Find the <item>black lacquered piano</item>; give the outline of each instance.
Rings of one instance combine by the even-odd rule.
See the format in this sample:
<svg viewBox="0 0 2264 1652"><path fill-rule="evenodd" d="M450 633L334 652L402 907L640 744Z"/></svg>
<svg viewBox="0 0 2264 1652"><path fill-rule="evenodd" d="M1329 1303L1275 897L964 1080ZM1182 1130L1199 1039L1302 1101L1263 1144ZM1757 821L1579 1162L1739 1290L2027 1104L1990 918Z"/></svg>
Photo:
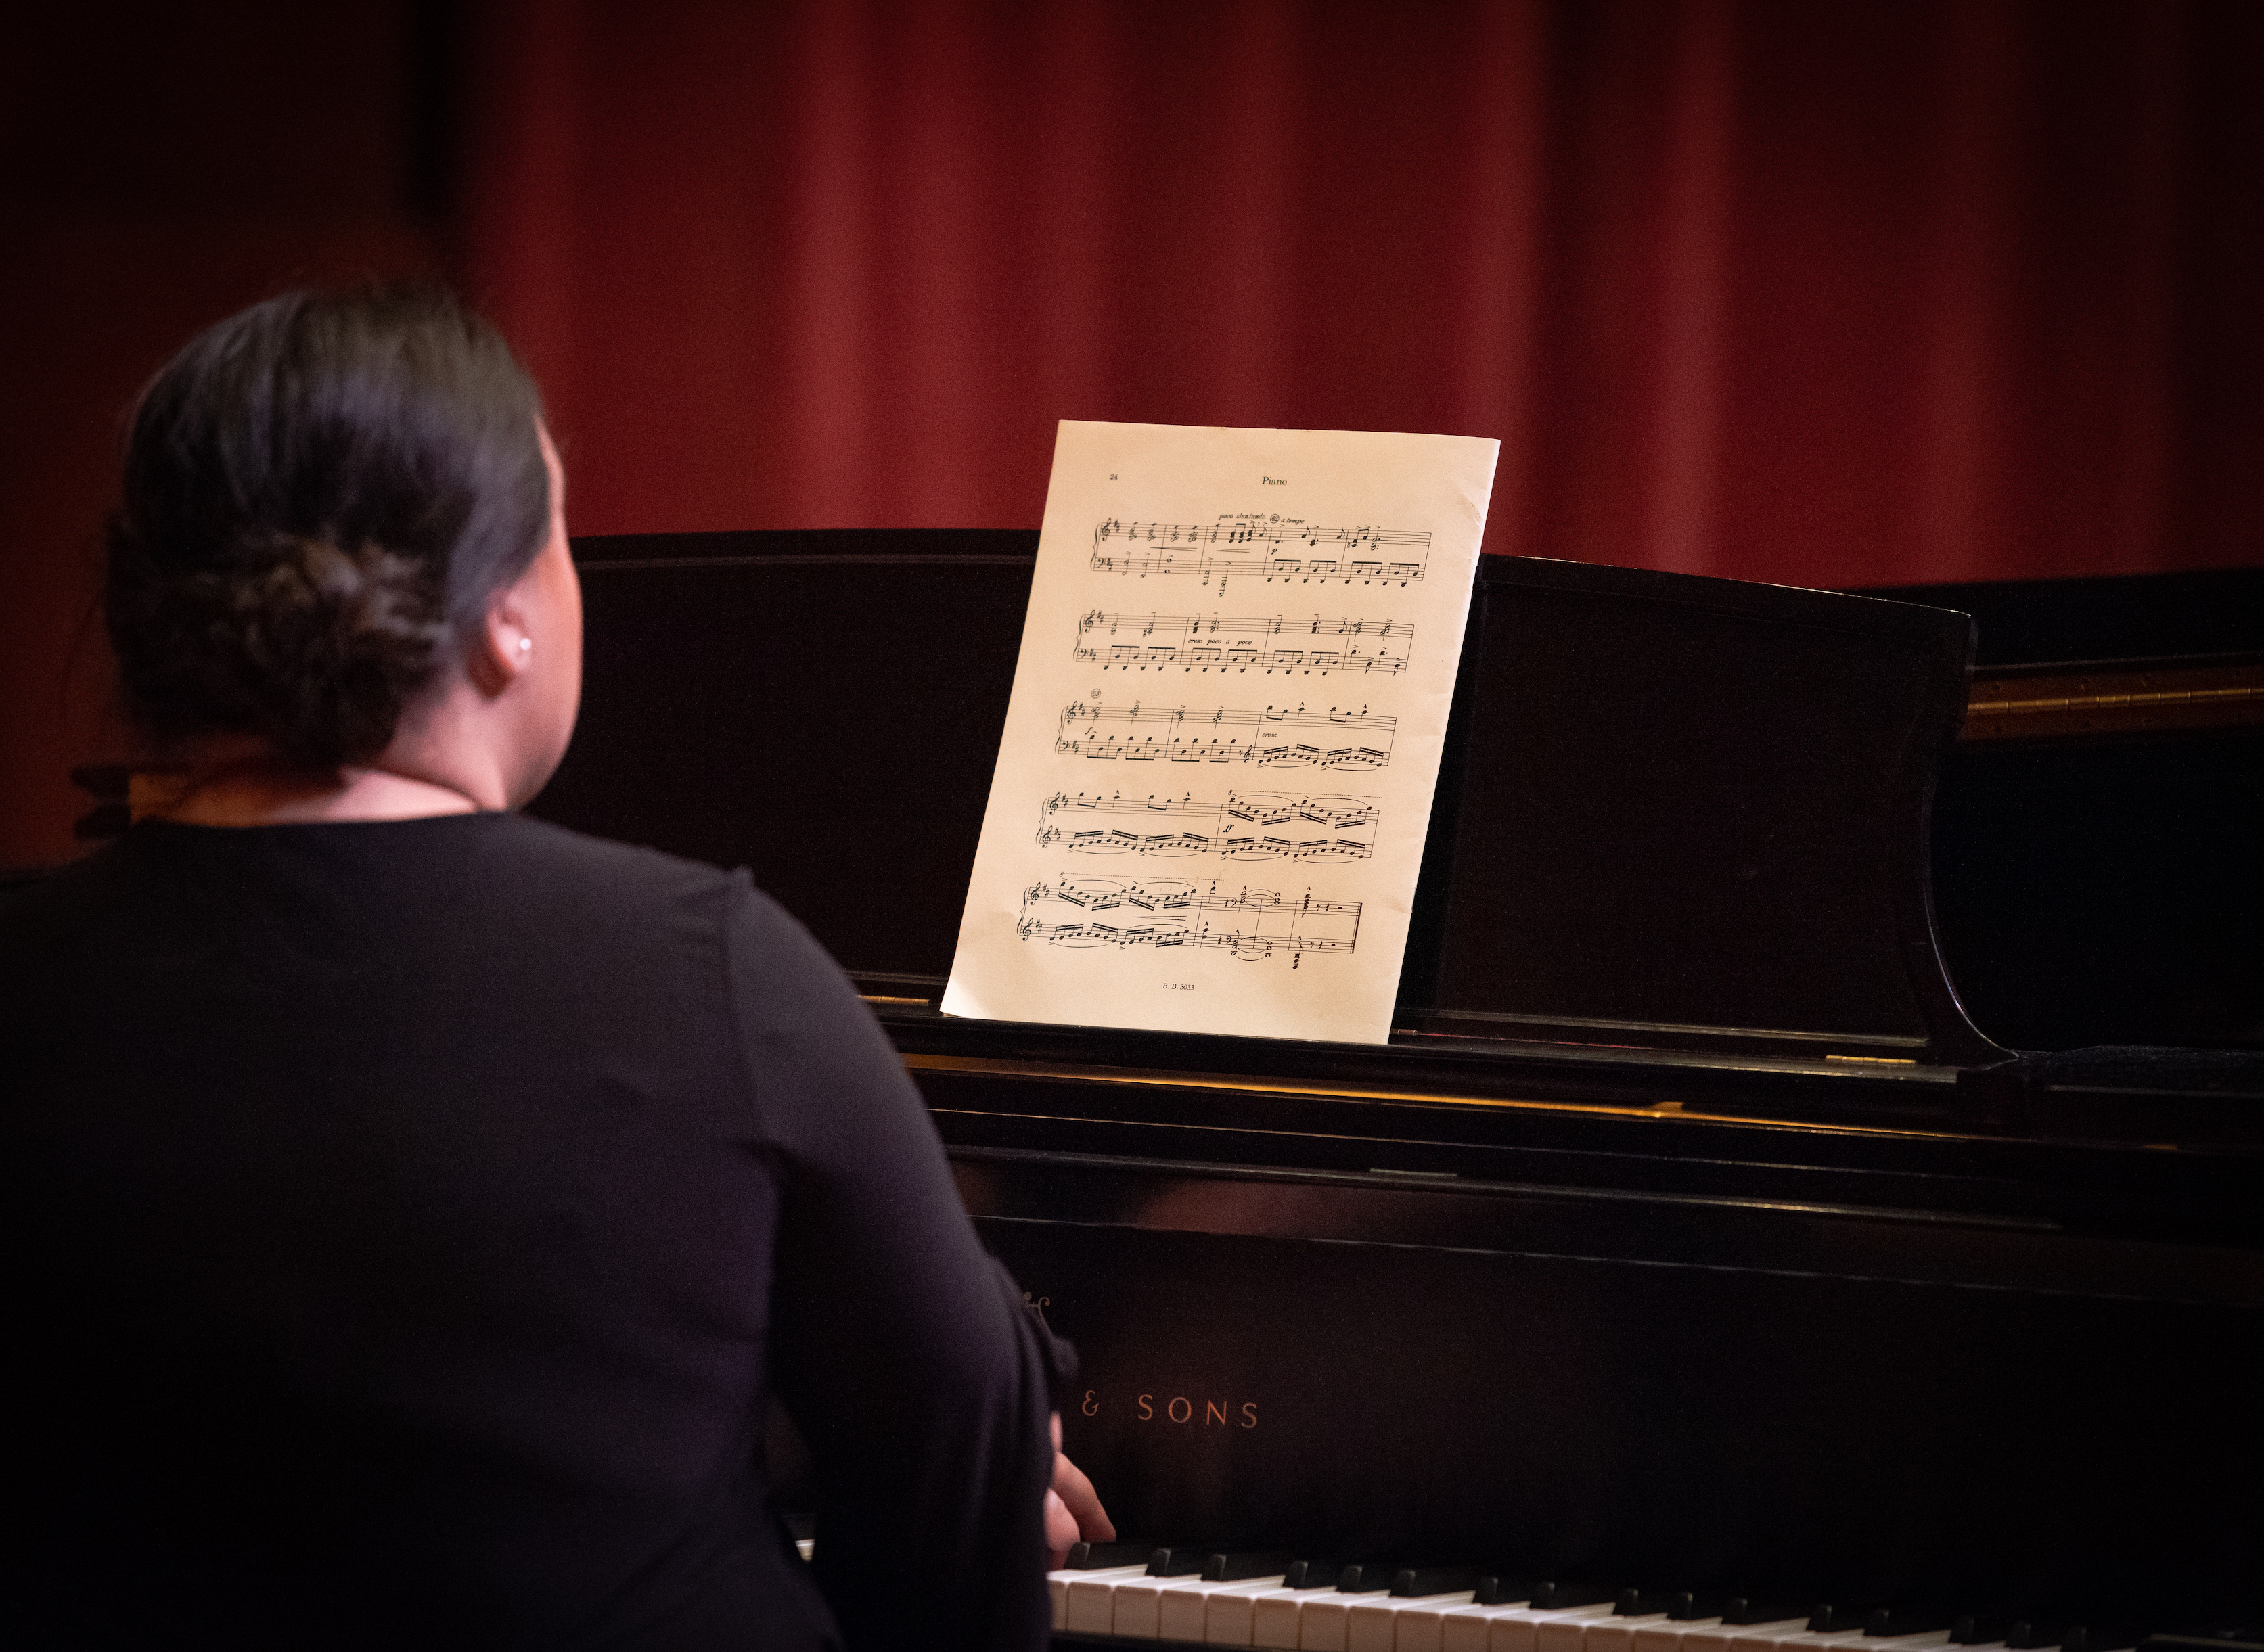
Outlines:
<svg viewBox="0 0 2264 1652"><path fill-rule="evenodd" d="M754 872L851 970L927 1098L981 1232L1084 1361L1064 1431L1126 1537L1055 1578L1063 1640L1578 1652L1786 1652L1824 1644L2110 1648L2257 1640L2264 1593L2264 572L2223 572L1850 595L1506 558L1481 569L1391 1041L1375 1047L954 1020L939 1014L1017 649L1035 534L926 530L646 536L578 540L589 620L584 713L574 748L535 813ZM886 754L884 795L851 757Z"/></svg>

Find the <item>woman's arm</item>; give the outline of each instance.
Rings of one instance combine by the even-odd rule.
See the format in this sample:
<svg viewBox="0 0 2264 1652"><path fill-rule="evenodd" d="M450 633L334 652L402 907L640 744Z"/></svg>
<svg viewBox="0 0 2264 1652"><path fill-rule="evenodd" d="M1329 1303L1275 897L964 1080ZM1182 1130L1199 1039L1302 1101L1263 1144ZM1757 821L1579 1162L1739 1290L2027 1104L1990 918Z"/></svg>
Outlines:
<svg viewBox="0 0 2264 1652"><path fill-rule="evenodd" d="M809 1443L817 1465L819 1532L816 1575L851 1646L1043 1646L1049 1632L1047 1496L1056 1483L1065 1510L1105 1520L1081 1475L1060 1473L1050 1438L1050 1351L1001 1268L983 1250L961 1203L935 1130L895 1050L838 969L804 931L766 897L749 892L729 927L731 971L756 1105L777 1168L780 1212L772 1291L770 1366L780 1395Z"/></svg>

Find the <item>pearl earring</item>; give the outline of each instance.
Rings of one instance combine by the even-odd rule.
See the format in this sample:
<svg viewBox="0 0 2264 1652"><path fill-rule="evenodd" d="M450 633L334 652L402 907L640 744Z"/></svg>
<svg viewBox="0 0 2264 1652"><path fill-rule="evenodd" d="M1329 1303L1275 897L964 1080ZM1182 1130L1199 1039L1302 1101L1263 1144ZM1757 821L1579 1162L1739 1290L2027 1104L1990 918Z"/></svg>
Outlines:
<svg viewBox="0 0 2264 1652"><path fill-rule="evenodd" d="M518 646L522 654L530 652L533 645L531 638L522 636L518 642Z"/></svg>

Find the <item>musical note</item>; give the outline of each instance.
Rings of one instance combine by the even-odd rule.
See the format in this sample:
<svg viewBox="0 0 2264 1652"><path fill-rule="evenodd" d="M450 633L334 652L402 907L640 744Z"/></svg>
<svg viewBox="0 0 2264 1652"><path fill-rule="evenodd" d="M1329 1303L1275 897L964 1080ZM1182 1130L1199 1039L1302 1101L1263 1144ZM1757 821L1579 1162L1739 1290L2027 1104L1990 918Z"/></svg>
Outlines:
<svg viewBox="0 0 2264 1652"><path fill-rule="evenodd" d="M1128 522L1111 517L1096 525L1090 565L1094 571L1145 575L1194 575L1207 580L1238 575L1286 582L1407 585L1424 577L1432 536L1427 532L1385 529L1369 525L1321 529L1293 518L1225 513L1211 525Z"/></svg>
<svg viewBox="0 0 2264 1652"><path fill-rule="evenodd" d="M1247 887L1223 892L1217 881L1120 881L1086 878L1064 878L1026 888L1016 931L1021 939L1073 948L1143 946L1212 948L1228 951L1238 960L1254 962L1288 953L1295 969L1304 953L1350 954L1355 948L1362 908L1358 901L1316 901L1309 888L1302 898L1287 899L1278 892Z"/></svg>
<svg viewBox="0 0 2264 1652"><path fill-rule="evenodd" d="M1115 706L1078 700L1063 708L1054 748L1057 752L1099 760L1239 763L1254 765L1382 768L1389 763L1397 718L1332 706L1322 710L1268 705L1260 710L1146 704Z"/></svg>
<svg viewBox="0 0 2264 1652"><path fill-rule="evenodd" d="M1232 791L1223 802L1196 801L1191 793L1182 796L1057 792L1043 800L1036 840L1040 847L1063 847L1072 852L1178 857L1215 853L1222 856L1339 861L1366 859L1373 851L1377 808L1368 799L1346 796L1290 796Z"/></svg>
<svg viewBox="0 0 2264 1652"><path fill-rule="evenodd" d="M1187 670L1260 671L1322 675L1339 670L1400 675L1407 669L1413 629L1411 623L1353 618L1227 617L1217 614L1172 615L1092 610L1081 615L1072 658L1109 669L1161 669L1176 664Z"/></svg>

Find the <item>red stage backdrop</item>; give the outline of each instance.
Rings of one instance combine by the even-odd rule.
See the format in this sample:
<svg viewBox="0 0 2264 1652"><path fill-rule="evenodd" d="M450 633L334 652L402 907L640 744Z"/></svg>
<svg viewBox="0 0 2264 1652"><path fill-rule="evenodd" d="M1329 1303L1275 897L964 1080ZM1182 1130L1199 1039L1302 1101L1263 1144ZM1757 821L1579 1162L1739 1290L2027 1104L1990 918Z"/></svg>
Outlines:
<svg viewBox="0 0 2264 1652"><path fill-rule="evenodd" d="M1503 438L1489 549L1824 585L2130 570L2259 560L2264 6L2147 4L1641 3L1329 4L1284 0L613 5L495 13L478 61L496 94L475 137L468 250L473 281L533 361L574 452L574 522L582 529L1035 524L1057 417L1455 431Z"/></svg>
<svg viewBox="0 0 2264 1652"><path fill-rule="evenodd" d="M1829 585L2264 563L2264 7L2251 0L803 0L772 4L612 0L246 0L208 11L126 2L30 24L0 62L0 208L16 233L0 276L0 866L71 853L69 763L120 753L99 715L99 642L71 670L120 412L146 373L196 325L295 281L439 265L488 304L536 366L570 454L576 529L1035 525L1059 417L1448 431L1503 438L1489 549Z"/></svg>

